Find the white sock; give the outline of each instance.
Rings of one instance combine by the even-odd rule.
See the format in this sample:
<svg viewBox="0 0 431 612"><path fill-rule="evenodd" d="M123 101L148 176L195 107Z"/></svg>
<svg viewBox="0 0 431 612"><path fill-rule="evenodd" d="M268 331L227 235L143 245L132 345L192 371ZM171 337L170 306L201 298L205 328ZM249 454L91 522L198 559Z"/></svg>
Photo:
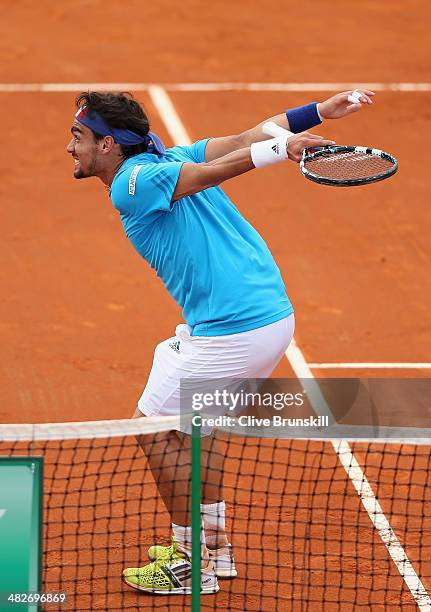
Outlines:
<svg viewBox="0 0 431 612"><path fill-rule="evenodd" d="M176 539L178 550L186 554L191 562L192 557L192 526L180 526L172 523L172 529ZM205 534L203 528L201 530L201 567L207 567L209 560L209 556L205 541Z"/></svg>
<svg viewBox="0 0 431 612"><path fill-rule="evenodd" d="M228 544L228 540L226 535L225 518L226 509L224 500L211 504L201 504L201 511L205 533L206 544L212 549L216 548L220 548Z"/></svg>

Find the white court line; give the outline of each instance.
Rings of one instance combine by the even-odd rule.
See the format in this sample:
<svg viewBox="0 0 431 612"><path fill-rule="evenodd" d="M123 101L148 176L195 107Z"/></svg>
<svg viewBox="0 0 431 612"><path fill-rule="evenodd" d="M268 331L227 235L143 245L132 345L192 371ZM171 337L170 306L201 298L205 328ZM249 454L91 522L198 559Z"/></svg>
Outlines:
<svg viewBox="0 0 431 612"><path fill-rule="evenodd" d="M431 92L431 83L425 82L398 82L391 83L377 82L363 83L337 82L273 83L243 82L197 83L169 83L165 84L130 82L79 82L77 83L0 83L0 93L15 92L36 92L47 93L58 92L62 93L69 92L78 92L91 89L96 90L150 91L153 86L162 88L166 91L196 92L227 91L282 92L326 92L364 88L376 91L411 92Z"/></svg>
<svg viewBox="0 0 431 612"><path fill-rule="evenodd" d="M431 90L431 83L387 83L379 82L371 83L327 82L305 83L252 83L234 83L179 83L171 85L167 85L166 88L173 91L244 91L304 92L334 91L355 89L359 87L379 91L427 92Z"/></svg>
<svg viewBox="0 0 431 612"><path fill-rule="evenodd" d="M341 440L330 440L332 445L342 465L355 488L366 511L375 528L386 547L401 576L409 589L419 608L422 612L431 612L431 600L422 582L416 573L401 544L391 527L363 471L352 452L348 442ZM296 376L300 379L302 384L308 379L308 385L312 381L319 386L311 371L302 352L294 339L285 354L288 359ZM322 403L321 398L316 411L314 397L309 393L310 403L318 415L322 414ZM334 419L329 406L326 404L327 413L333 423Z"/></svg>
<svg viewBox="0 0 431 612"><path fill-rule="evenodd" d="M313 369L431 369L431 363L427 362L406 362L408 363L397 362L344 362L338 363L308 363L309 367Z"/></svg>
<svg viewBox="0 0 431 612"><path fill-rule="evenodd" d="M191 140L170 98L162 86L152 85L148 91L151 99L154 105L158 110L174 143L191 144Z"/></svg>
<svg viewBox="0 0 431 612"><path fill-rule="evenodd" d="M352 453L348 442L338 440L331 443L341 463L357 492L364 507L419 608L423 612L431 612L431 600L382 510L366 477ZM324 413L329 416L330 423L334 421L334 417L321 392L318 383L314 377L301 351L294 340L285 354L296 375L300 379L309 396L311 404L317 415ZM153 86L149 91L150 96L175 144L190 145L191 140L166 91L162 86ZM181 135L181 140L177 140L177 135Z"/></svg>

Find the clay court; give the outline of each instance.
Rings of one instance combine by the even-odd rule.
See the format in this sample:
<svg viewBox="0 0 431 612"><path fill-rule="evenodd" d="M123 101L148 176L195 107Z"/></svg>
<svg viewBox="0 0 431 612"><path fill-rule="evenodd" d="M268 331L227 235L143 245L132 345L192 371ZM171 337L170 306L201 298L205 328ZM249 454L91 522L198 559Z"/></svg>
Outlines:
<svg viewBox="0 0 431 612"><path fill-rule="evenodd" d="M431 365L430 280L430 249L431 219L425 154L431 115L429 4L424 0L346 4L339 0L292 4L275 1L229 4L220 0L207 5L191 0L179 4L164 0L150 6L138 1L62 0L57 3L19 1L4 8L0 49L0 87L3 172L1 187L2 263L0 272L1 302L0 423L42 423L130 418L148 375L157 343L173 334L182 314L150 267L132 250L106 191L98 180L74 181L72 160L66 152L76 95L87 88L128 89L142 102L152 120L152 129L171 145L239 132L285 109L328 97L333 93L368 83L376 92L374 105L342 121L326 122L313 131L342 144L374 146L392 153L399 161L399 172L387 181L359 188L337 189L307 182L293 163L282 164L233 179L224 185L225 191L266 240L281 271L296 312L295 350L282 361L272 376L429 378ZM247 449L241 463L247 473L247 451L251 460L277 455L278 477L293 480L296 465L302 465L315 489L306 495L320 495L324 502L302 518L300 524L323 525L325 509L331 512L325 542L308 530L310 565L305 570L317 579L309 601L323 600L325 588L336 584L344 540L352 539L381 552L375 566L355 565L353 553L343 558L359 581L337 586L324 610L431 610L414 599L380 540L336 456L327 443L285 443L274 449L265 442L260 450ZM430 497L419 495L424 471L410 478L404 506L383 503L398 475L410 469L410 448L373 465L373 453L358 445L356 458L366 463L368 480L426 589L431 589L431 562L423 554L431 545ZM264 591L259 591L260 564L247 565L245 535L238 535L239 565L243 578L222 584L219 595L205 600L203 609L260 610L318 610L294 601L294 589L277 593L278 573L267 573ZM117 608L102 600L97 609L189 609L187 601L140 600L125 587ZM291 571L296 561L289 551L289 515L301 516L301 473L284 514L286 551L277 560ZM271 529L281 519L267 511L252 517L268 548L281 543ZM392 414L389 405L384 417L386 426L431 426L423 414ZM237 530L241 534L248 516L245 506L258 504L264 481L254 482L257 499L231 496L233 506L238 501ZM158 532L168 534L168 520L149 480L146 490L161 517ZM359 595L371 580L374 588L373 600ZM429 448L424 447L415 461L427 465ZM399 591L399 601L384 601L385 591ZM318 467L312 457L326 449ZM322 486L312 474L322 469ZM350 605L352 588L359 596Z"/></svg>

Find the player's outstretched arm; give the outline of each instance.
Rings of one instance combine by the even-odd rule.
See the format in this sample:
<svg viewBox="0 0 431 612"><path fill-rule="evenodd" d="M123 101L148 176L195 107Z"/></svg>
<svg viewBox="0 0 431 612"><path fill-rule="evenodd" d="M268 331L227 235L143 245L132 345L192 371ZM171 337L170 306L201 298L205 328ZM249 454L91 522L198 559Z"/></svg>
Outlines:
<svg viewBox="0 0 431 612"><path fill-rule="evenodd" d="M373 91L366 89L357 89L339 93L322 102L312 104L268 118L252 128L236 135L211 139L207 144L205 158L209 161L219 158L233 151L249 146L254 142L258 142L271 138L262 132L262 125L268 121L273 121L278 125L295 133L304 131L320 123L321 120L336 119L342 118L360 110L365 106L372 103ZM315 115L316 122L308 126L306 122L309 115L313 121L313 110ZM288 114L291 118L291 122L295 121L295 125L289 124Z"/></svg>
<svg viewBox="0 0 431 612"><path fill-rule="evenodd" d="M251 146L242 148L209 162L199 163L187 163L183 164L172 199L174 201L217 185L229 179L249 171L256 167L261 167L270 163L274 163L288 158L299 163L303 149L310 147L321 147L334 144L334 141L327 140L320 136L307 132L303 132L290 137L288 141L277 141L277 153L269 151L269 155L272 159L265 161L268 152L253 152ZM273 156L277 155L278 159Z"/></svg>

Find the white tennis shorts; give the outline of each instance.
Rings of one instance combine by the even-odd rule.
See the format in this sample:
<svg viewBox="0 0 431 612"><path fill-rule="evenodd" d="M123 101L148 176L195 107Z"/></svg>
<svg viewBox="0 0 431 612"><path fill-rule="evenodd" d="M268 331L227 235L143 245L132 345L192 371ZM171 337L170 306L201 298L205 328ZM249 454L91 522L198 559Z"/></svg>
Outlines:
<svg viewBox="0 0 431 612"><path fill-rule="evenodd" d="M180 414L180 382L187 379L187 390L193 389L193 379L196 379L197 390L201 390L202 379L222 379L229 378L252 379L265 379L270 375L282 357L290 343L294 332L294 314L281 320L263 327L236 334L220 336L191 336L189 327L184 324L177 325L176 335L162 342L156 347L152 367L147 384L138 403L139 410L146 416L172 416Z"/></svg>

